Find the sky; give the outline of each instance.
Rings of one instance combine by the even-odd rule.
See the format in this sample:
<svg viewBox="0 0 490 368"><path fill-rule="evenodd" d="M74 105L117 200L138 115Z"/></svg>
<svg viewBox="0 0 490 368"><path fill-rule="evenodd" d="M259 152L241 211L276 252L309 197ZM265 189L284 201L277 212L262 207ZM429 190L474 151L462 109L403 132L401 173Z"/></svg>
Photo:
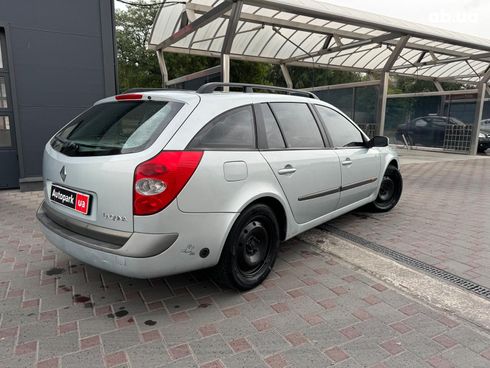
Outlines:
<svg viewBox="0 0 490 368"><path fill-rule="evenodd" d="M323 1L337 5L363 10L379 14L411 21L449 30L476 36L490 39L490 29L488 21L488 17L490 14L490 0L321 0Z"/></svg>
<svg viewBox="0 0 490 368"><path fill-rule="evenodd" d="M490 0L319 0L337 5L344 6L411 21L429 25L458 32L485 38L490 39L490 27L488 21L488 17L490 13ZM122 8L125 6L116 1L116 8Z"/></svg>

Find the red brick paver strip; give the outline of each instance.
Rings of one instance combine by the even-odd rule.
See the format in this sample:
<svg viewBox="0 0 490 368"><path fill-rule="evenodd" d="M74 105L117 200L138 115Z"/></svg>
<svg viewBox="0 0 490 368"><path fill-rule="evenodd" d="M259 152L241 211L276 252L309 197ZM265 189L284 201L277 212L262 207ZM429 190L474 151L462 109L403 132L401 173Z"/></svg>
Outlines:
<svg viewBox="0 0 490 368"><path fill-rule="evenodd" d="M169 352L172 358L176 360L179 359L183 358L187 356L191 355L191 352L188 344L183 344L171 348L170 347Z"/></svg>
<svg viewBox="0 0 490 368"><path fill-rule="evenodd" d="M325 354L331 359L335 362L340 362L350 357L342 350L338 347L334 347L325 351Z"/></svg>
<svg viewBox="0 0 490 368"><path fill-rule="evenodd" d="M118 352L105 356L105 361L107 365L109 368L126 363L127 361L127 357L125 352Z"/></svg>

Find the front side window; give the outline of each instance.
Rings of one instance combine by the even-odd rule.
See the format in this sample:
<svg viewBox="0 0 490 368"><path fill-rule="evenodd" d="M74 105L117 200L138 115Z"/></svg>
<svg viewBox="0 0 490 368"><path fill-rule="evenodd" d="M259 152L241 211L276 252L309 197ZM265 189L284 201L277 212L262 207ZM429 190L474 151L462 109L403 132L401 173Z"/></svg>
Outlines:
<svg viewBox="0 0 490 368"><path fill-rule="evenodd" d="M423 119L419 119L415 121L415 127L422 128L427 127L428 125L428 124L427 120Z"/></svg>
<svg viewBox="0 0 490 368"><path fill-rule="evenodd" d="M364 140L360 131L346 118L337 112L324 106L316 105L317 109L328 133L329 133L335 147L347 147L364 146Z"/></svg>
<svg viewBox="0 0 490 368"><path fill-rule="evenodd" d="M448 119L434 118L432 118L431 121L432 125L436 127L445 128L447 128L445 127L451 123L447 121L449 120Z"/></svg>
<svg viewBox="0 0 490 368"><path fill-rule="evenodd" d="M324 148L324 143L318 126L307 104L301 103L271 103L270 105L273 112L283 133L288 148L305 149Z"/></svg>
<svg viewBox="0 0 490 368"><path fill-rule="evenodd" d="M96 105L82 114L61 130L53 139L51 144L54 149L69 156L90 156L113 155L137 152L145 149L153 143L168 125L182 107L183 103L160 101L122 101Z"/></svg>
<svg viewBox="0 0 490 368"><path fill-rule="evenodd" d="M198 149L202 150L207 149L222 150L247 150L256 148L255 138L254 119L253 111L251 106L246 106L231 110L217 117L207 124L192 140L188 147L190 149Z"/></svg>

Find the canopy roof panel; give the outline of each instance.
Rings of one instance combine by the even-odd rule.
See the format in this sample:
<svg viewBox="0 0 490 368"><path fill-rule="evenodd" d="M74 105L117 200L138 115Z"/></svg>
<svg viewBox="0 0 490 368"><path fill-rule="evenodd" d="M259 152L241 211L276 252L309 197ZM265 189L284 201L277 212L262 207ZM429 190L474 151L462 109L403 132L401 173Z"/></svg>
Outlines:
<svg viewBox="0 0 490 368"><path fill-rule="evenodd" d="M424 79L460 81L466 83L475 83L490 78L490 40L444 30L424 25L312 0L187 0L185 4L169 4L162 7L154 24L149 47L156 50L219 57L223 53L229 54L231 58L309 67L313 66L353 71L370 72L385 71Z"/></svg>

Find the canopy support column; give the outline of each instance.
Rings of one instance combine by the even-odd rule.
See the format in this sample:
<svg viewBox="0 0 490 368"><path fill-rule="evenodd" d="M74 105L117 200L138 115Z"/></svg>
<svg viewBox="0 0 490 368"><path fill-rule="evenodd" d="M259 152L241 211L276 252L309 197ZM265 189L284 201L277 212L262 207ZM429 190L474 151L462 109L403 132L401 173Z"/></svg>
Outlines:
<svg viewBox="0 0 490 368"><path fill-rule="evenodd" d="M294 88L294 87L287 65L283 64L280 64L280 67L284 78L287 86L287 88Z"/></svg>
<svg viewBox="0 0 490 368"><path fill-rule="evenodd" d="M223 83L230 83L230 55L228 54L222 54L221 57L221 78Z"/></svg>
<svg viewBox="0 0 490 368"><path fill-rule="evenodd" d="M389 82L389 72L382 72L381 75L379 87L378 103L377 110L377 118L376 131L376 135L381 136L384 134L384 130L385 122L387 101Z"/></svg>
<svg viewBox="0 0 490 368"><path fill-rule="evenodd" d="M389 58L385 64L382 71L380 81L380 89L378 98L377 121L376 130L376 134L382 136L384 133L386 114L387 99L389 84L389 73L395 64L400 55L407 44L411 36L406 35L401 37L400 37Z"/></svg>
<svg viewBox="0 0 490 368"><path fill-rule="evenodd" d="M472 131L470 151L469 154L472 155L477 155L478 146L480 129L483 112L484 104L485 103L486 87L487 87L486 82L479 82L477 86L478 93L477 94L477 99L475 109L475 118Z"/></svg>
<svg viewBox="0 0 490 368"><path fill-rule="evenodd" d="M166 89L169 79L168 70L166 64L164 56L162 50L157 50L156 52L159 65L162 79L162 87Z"/></svg>
<svg viewBox="0 0 490 368"><path fill-rule="evenodd" d="M223 43L223 46L221 52L221 78L223 83L230 83L230 55L238 24L243 4L243 0L235 0L232 4L231 8L229 21ZM224 87L224 91L229 91L228 87Z"/></svg>

